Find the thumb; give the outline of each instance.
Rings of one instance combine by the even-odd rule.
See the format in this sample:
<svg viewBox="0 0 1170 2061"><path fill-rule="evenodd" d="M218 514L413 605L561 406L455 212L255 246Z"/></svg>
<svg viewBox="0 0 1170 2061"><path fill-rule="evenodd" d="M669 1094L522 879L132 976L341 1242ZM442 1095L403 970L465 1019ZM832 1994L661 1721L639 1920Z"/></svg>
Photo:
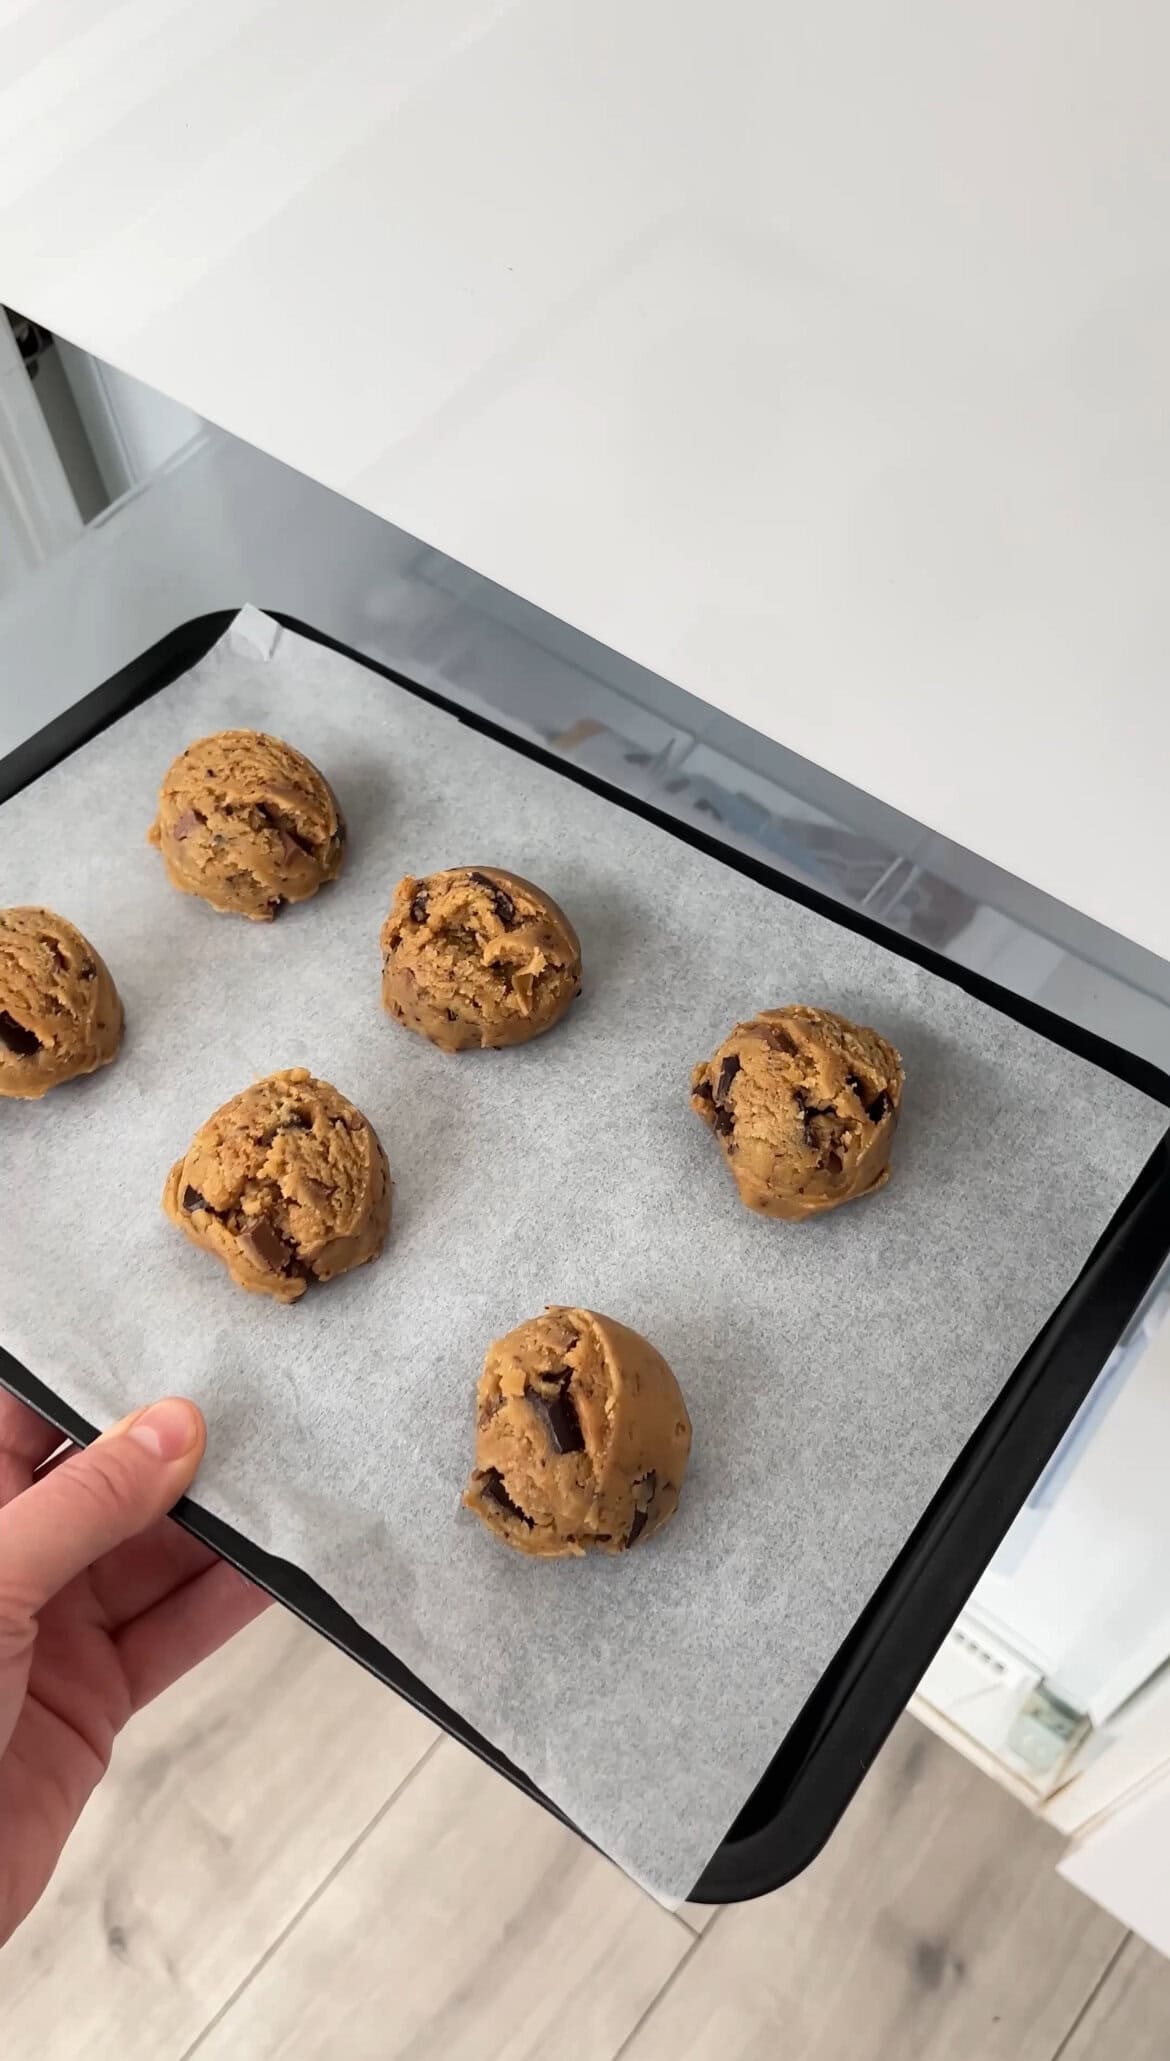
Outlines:
<svg viewBox="0 0 1170 2061"><path fill-rule="evenodd" d="M60 1589L94 1561L165 1514L188 1487L202 1458L206 1435L203 1418L193 1402L171 1397L125 1418L84 1450L40 1479L0 1511L0 1616L34 1615Z"/></svg>

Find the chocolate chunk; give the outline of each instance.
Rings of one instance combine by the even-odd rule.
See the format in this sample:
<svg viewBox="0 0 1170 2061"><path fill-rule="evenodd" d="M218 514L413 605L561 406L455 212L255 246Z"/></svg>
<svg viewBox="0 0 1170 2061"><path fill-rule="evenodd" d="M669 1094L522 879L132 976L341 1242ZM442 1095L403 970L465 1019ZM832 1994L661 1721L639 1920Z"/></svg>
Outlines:
<svg viewBox="0 0 1170 2061"><path fill-rule="evenodd" d="M286 864L299 855L316 856L314 844L300 835L295 825L285 814L269 805L262 803L256 805L256 812L262 823L277 831L281 839L281 856Z"/></svg>
<svg viewBox="0 0 1170 2061"><path fill-rule="evenodd" d="M694 1095L701 1099L709 1101L713 1099L713 1092L709 1079L703 1078L697 1082L693 1090Z"/></svg>
<svg viewBox="0 0 1170 2061"><path fill-rule="evenodd" d="M193 1185L189 1184L185 1187L182 1199L182 1208L188 1212L196 1210L206 1210L210 1208L203 1195Z"/></svg>
<svg viewBox="0 0 1170 2061"><path fill-rule="evenodd" d="M187 809L176 820L171 833L173 838L177 841L184 841L200 824L203 819L193 810Z"/></svg>
<svg viewBox="0 0 1170 2061"><path fill-rule="evenodd" d="M268 1271L279 1272L286 1271L295 1256L294 1249L284 1240L270 1219L260 1216L250 1222L247 1228L239 1234L239 1243L254 1261Z"/></svg>
<svg viewBox="0 0 1170 2061"><path fill-rule="evenodd" d="M734 1128L734 1115L730 1108L722 1107L715 1102L713 1112L713 1128L719 1136L729 1136Z"/></svg>
<svg viewBox="0 0 1170 2061"><path fill-rule="evenodd" d="M835 1118L837 1113L832 1107L811 1104L805 1089L797 1088L793 1090L793 1099L801 1113L806 1142L812 1146L819 1148L823 1141L823 1126L818 1126L818 1119Z"/></svg>
<svg viewBox="0 0 1170 2061"><path fill-rule="evenodd" d="M35 1034L17 1021L5 1010L0 1010L0 1041L11 1054L23 1057L31 1057L41 1049L41 1042Z"/></svg>
<svg viewBox="0 0 1170 2061"><path fill-rule="evenodd" d="M585 1450L585 1442L578 1414L569 1392L572 1371L566 1370L554 1375L542 1376L543 1381L556 1380L560 1386L551 1398L535 1387L527 1391L527 1400L543 1419L553 1451L559 1455Z"/></svg>
<svg viewBox="0 0 1170 2061"><path fill-rule="evenodd" d="M413 897L410 907L410 914L413 921L420 925L426 922L428 909L428 894L425 887L419 889Z"/></svg>
<svg viewBox="0 0 1170 2061"><path fill-rule="evenodd" d="M484 1471L482 1479L482 1493L485 1499L489 1500L506 1513L515 1517L531 1528L533 1521L512 1499L507 1492L502 1476L496 1468L490 1468Z"/></svg>
<svg viewBox="0 0 1170 2061"><path fill-rule="evenodd" d="M87 982L93 980L96 976L96 968L93 963L87 960L83 962L79 969L79 978L83 981Z"/></svg>
<svg viewBox="0 0 1170 2061"><path fill-rule="evenodd" d="M741 1069L741 1061L737 1055L731 1054L723 1059L713 1097L716 1104L721 1106L726 1100L730 1086Z"/></svg>
<svg viewBox="0 0 1170 2061"><path fill-rule="evenodd" d="M505 928L511 927L515 920L515 905L511 896L495 882L480 872L472 871L468 878L486 889L491 897L495 913Z"/></svg>
<svg viewBox="0 0 1170 2061"><path fill-rule="evenodd" d="M772 1024L767 1027L766 1035L768 1044L775 1050L785 1052L795 1056L799 1049L796 1043L787 1030L780 1026Z"/></svg>
<svg viewBox="0 0 1170 2061"><path fill-rule="evenodd" d="M884 1089L880 1090L875 1097L867 1102L867 1090L864 1083L855 1075L851 1074L846 1077L846 1084L863 1104L867 1118L875 1124L882 1120L892 1107L891 1098Z"/></svg>
<svg viewBox="0 0 1170 2061"><path fill-rule="evenodd" d="M644 1505L640 1503L636 1507L626 1542L628 1548L632 1546L640 1536L646 1525L652 1508L657 1486L656 1473L652 1471L635 1484L635 1497L643 1490L646 1495L646 1501Z"/></svg>

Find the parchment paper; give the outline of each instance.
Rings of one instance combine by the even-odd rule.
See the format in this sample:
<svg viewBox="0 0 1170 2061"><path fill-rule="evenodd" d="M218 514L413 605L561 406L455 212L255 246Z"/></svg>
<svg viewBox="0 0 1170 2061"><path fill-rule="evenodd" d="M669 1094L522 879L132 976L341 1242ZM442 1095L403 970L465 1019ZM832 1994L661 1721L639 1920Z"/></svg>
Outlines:
<svg viewBox="0 0 1170 2061"><path fill-rule="evenodd" d="M666 1902L685 1896L952 1462L1079 1268L1168 1122L1160 1106L902 960L802 909L249 610L207 660L0 810L0 903L45 902L78 923L108 959L127 1006L127 1041L116 1065L35 1105L0 1101L0 1338L28 1367L99 1424L168 1389L197 1397L211 1426L196 1498L270 1551L298 1563L530 1774L602 1847ZM694 1455L678 1518L659 1539L622 1559L533 1565L507 1553L457 1503L472 1455L472 1392L487 1342L551 1300L595 1307L644 1330L675 1366L694 1418ZM244 1295L160 1215L165 1170L213 1108L259 1073L298 1063L335 1082L375 1123L396 1176L394 1229L382 1260L286 1309ZM790 999L822 1003L879 1026L903 1051L909 1080L890 1189L823 1221L792 1227L750 1217L687 1098L688 1072L738 1018ZM515 1052L445 1058L380 1011L378 929L397 877L457 863L502 865L544 884L570 912L584 942L585 994L557 1032ZM145 836L163 769L190 739L230 724L267 727L302 747L335 784L352 832L342 881L266 927L220 916L170 890Z"/></svg>

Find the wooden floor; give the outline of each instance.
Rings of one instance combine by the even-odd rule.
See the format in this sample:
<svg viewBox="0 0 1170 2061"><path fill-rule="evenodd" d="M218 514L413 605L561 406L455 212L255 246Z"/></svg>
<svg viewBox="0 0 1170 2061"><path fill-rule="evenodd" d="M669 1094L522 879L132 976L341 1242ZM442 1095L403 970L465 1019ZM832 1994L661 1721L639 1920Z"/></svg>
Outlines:
<svg viewBox="0 0 1170 2061"><path fill-rule="evenodd" d="M716 1913L664 1913L601 1858L295 1621L275 1609L215 1661L135 1721L43 1904L0 1957L0 2054L14 2061L333 2061L717 2061L1124 2061L1166 2061L1170 2053L1170 1968L1054 1875L1055 1837L909 1719L904 1720L837 1836L804 1878L769 1900Z"/></svg>

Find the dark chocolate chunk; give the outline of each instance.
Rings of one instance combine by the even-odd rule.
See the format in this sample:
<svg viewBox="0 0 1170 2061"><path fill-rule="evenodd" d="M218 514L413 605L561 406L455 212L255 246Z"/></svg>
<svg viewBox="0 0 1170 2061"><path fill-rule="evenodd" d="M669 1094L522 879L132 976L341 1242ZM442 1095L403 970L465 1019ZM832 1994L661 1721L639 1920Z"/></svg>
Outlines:
<svg viewBox="0 0 1170 2061"><path fill-rule="evenodd" d="M713 1097L716 1104L721 1105L726 1101L730 1086L741 1068L741 1061L737 1055L731 1054L723 1059Z"/></svg>
<svg viewBox="0 0 1170 2061"><path fill-rule="evenodd" d="M193 1185L189 1184L185 1187L182 1199L182 1208L188 1212L196 1210L208 1210L209 1206L204 1197Z"/></svg>
<svg viewBox="0 0 1170 2061"><path fill-rule="evenodd" d="M867 1102L866 1098L868 1092L864 1084L857 1076L851 1074L846 1077L846 1084L863 1104L867 1118L875 1124L880 1122L892 1107L891 1098L884 1089L880 1090L875 1097Z"/></svg>
<svg viewBox="0 0 1170 2061"><path fill-rule="evenodd" d="M799 1049L795 1041L786 1029L776 1024L769 1024L767 1028L766 1035L768 1044L775 1050L796 1055Z"/></svg>
<svg viewBox="0 0 1170 2061"><path fill-rule="evenodd" d="M93 963L87 960L83 962L79 969L79 978L83 981L87 982L93 980L96 976L96 968Z"/></svg>
<svg viewBox="0 0 1170 2061"><path fill-rule="evenodd" d="M5 1010L0 1009L0 1043L15 1056L31 1057L41 1049L41 1042L35 1034L17 1021Z"/></svg>
<svg viewBox="0 0 1170 2061"><path fill-rule="evenodd" d="M805 1143L818 1154L818 1167L836 1174L843 1172L841 1151L849 1131L848 1122L843 1120L840 1112L831 1106L811 1105L805 1090L794 1089L793 1098L802 1115Z"/></svg>
<svg viewBox="0 0 1170 2061"><path fill-rule="evenodd" d="M734 1114L729 1108L719 1106L716 1102L713 1113L713 1127L719 1136L729 1136L734 1128Z"/></svg>
<svg viewBox="0 0 1170 2061"><path fill-rule="evenodd" d="M485 1469L482 1479L482 1493L485 1499L489 1500L506 1513L515 1517L531 1528L533 1521L512 1499L506 1489L502 1476L496 1468Z"/></svg>
<svg viewBox="0 0 1170 2061"><path fill-rule="evenodd" d="M560 1386L551 1398L535 1387L527 1391L527 1399L543 1420L554 1452L559 1455L585 1450L585 1442L578 1414L569 1392L572 1371L566 1370L554 1375L540 1376L542 1381L556 1380Z"/></svg>
<svg viewBox="0 0 1170 2061"><path fill-rule="evenodd" d="M711 1101L714 1097L709 1079L703 1078L697 1082L692 1093L700 1099Z"/></svg>
<svg viewBox="0 0 1170 2061"><path fill-rule="evenodd" d="M250 1222L247 1228L239 1234L239 1243L254 1260L268 1271L281 1272L287 1270L295 1255L294 1249L285 1241L269 1218L260 1216Z"/></svg>
<svg viewBox="0 0 1170 2061"><path fill-rule="evenodd" d="M424 886L418 890L412 900L410 907L410 914L413 921L420 925L426 922L428 909L428 893Z"/></svg>
<svg viewBox="0 0 1170 2061"><path fill-rule="evenodd" d="M187 809L176 820L173 826L171 834L176 841L184 841L199 825L203 819L193 810Z"/></svg>
<svg viewBox="0 0 1170 2061"><path fill-rule="evenodd" d="M287 864L296 855L316 856L315 845L299 833L294 820L278 809L266 803L256 804L256 812L262 822L278 832L282 841L282 857Z"/></svg>
<svg viewBox="0 0 1170 2061"><path fill-rule="evenodd" d="M515 920L515 905L511 896L495 882L482 873L472 871L468 878L487 889L491 897L495 913L505 928L511 927Z"/></svg>
<svg viewBox="0 0 1170 2061"><path fill-rule="evenodd" d="M832 1107L811 1104L805 1089L797 1088L793 1090L793 1098L801 1113L806 1142L815 1147L819 1148L823 1141L823 1126L818 1120L837 1117L837 1113Z"/></svg>
<svg viewBox="0 0 1170 2061"><path fill-rule="evenodd" d="M646 1525L652 1508L657 1486L656 1473L652 1471L635 1484L635 1497L644 1492L646 1496L645 1504L637 1503L626 1542L627 1547L632 1546L640 1536Z"/></svg>

